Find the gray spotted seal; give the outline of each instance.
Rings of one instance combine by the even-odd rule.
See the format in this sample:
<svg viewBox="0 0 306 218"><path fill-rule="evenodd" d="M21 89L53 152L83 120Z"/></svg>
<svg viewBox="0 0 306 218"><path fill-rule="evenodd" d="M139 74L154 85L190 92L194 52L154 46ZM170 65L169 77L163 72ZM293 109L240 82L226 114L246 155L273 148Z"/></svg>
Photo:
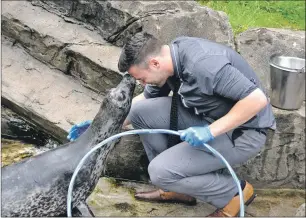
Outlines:
<svg viewBox="0 0 306 218"><path fill-rule="evenodd" d="M2 216L23 216L30 217L37 216L41 217L48 216L59 216L66 215L66 202L69 183L73 173L80 160L91 148L105 139L119 132L124 121L130 109L133 94L135 86L135 79L126 74L119 85L114 89L110 90L103 101L99 111L93 120L90 126L76 141L70 142L41 154L24 160L24 161L7 166L2 168L2 183L1 210ZM113 147L114 143L108 143L96 151L89 157L77 176L74 186L73 197L73 215L79 215L89 216L93 215L87 205L85 201L94 189L104 170L105 161L108 154Z"/></svg>

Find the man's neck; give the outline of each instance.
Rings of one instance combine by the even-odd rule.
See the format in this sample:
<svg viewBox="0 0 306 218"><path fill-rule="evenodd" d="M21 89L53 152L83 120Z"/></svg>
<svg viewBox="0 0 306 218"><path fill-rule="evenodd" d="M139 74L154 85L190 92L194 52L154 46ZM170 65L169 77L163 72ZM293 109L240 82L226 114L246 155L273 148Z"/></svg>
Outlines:
<svg viewBox="0 0 306 218"><path fill-rule="evenodd" d="M166 70L169 76L170 77L174 75L174 65L172 61L172 58L170 48L168 45L163 45L161 49L161 51L162 55L165 60L166 66Z"/></svg>

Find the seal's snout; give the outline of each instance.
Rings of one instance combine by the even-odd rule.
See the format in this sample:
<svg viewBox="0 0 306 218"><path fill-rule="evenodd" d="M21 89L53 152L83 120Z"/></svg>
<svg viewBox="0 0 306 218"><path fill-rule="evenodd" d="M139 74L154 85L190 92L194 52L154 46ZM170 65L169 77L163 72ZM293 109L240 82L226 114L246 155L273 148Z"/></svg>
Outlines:
<svg viewBox="0 0 306 218"><path fill-rule="evenodd" d="M133 93L135 88L136 82L135 78L134 78L130 75L126 73L123 77L122 81L121 82L118 87L119 89L124 90L126 91L128 95L131 93Z"/></svg>
<svg viewBox="0 0 306 218"><path fill-rule="evenodd" d="M125 107L130 101L133 95L135 87L136 81L135 79L128 74L125 74L122 79L120 83L116 88L110 90L110 96L109 96L112 101L115 102L118 107Z"/></svg>

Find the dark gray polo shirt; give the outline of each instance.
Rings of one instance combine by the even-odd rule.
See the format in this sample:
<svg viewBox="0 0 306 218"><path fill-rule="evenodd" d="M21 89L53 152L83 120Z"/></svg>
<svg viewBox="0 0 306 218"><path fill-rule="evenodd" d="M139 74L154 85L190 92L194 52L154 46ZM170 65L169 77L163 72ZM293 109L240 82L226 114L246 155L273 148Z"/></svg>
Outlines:
<svg viewBox="0 0 306 218"><path fill-rule="evenodd" d="M149 85L145 85L144 96L148 98L167 96L173 88L174 77L178 77L180 81L179 95L182 102L185 107L194 109L195 113L216 120L228 113L235 103L248 95L258 87L265 92L262 87L258 78L247 62L234 50L226 46L205 39L189 37L179 37L173 41L170 45L172 59L174 66L174 76L169 78L164 86L160 88L155 86ZM276 129L276 124L271 105L269 104L258 113L258 114L241 126L251 128L267 128Z"/></svg>

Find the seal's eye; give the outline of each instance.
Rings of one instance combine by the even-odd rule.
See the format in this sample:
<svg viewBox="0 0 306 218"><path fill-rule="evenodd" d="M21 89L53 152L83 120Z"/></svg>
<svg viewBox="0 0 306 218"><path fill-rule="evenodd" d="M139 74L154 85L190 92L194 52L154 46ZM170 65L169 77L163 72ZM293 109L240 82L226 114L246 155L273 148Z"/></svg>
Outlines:
<svg viewBox="0 0 306 218"><path fill-rule="evenodd" d="M119 101L124 101L126 98L126 94L122 89L119 94L118 92L118 96L117 96Z"/></svg>
<svg viewBox="0 0 306 218"><path fill-rule="evenodd" d="M119 101L125 101L127 97L127 95L126 91L122 90L114 89L112 89L110 93L110 97L114 100Z"/></svg>

